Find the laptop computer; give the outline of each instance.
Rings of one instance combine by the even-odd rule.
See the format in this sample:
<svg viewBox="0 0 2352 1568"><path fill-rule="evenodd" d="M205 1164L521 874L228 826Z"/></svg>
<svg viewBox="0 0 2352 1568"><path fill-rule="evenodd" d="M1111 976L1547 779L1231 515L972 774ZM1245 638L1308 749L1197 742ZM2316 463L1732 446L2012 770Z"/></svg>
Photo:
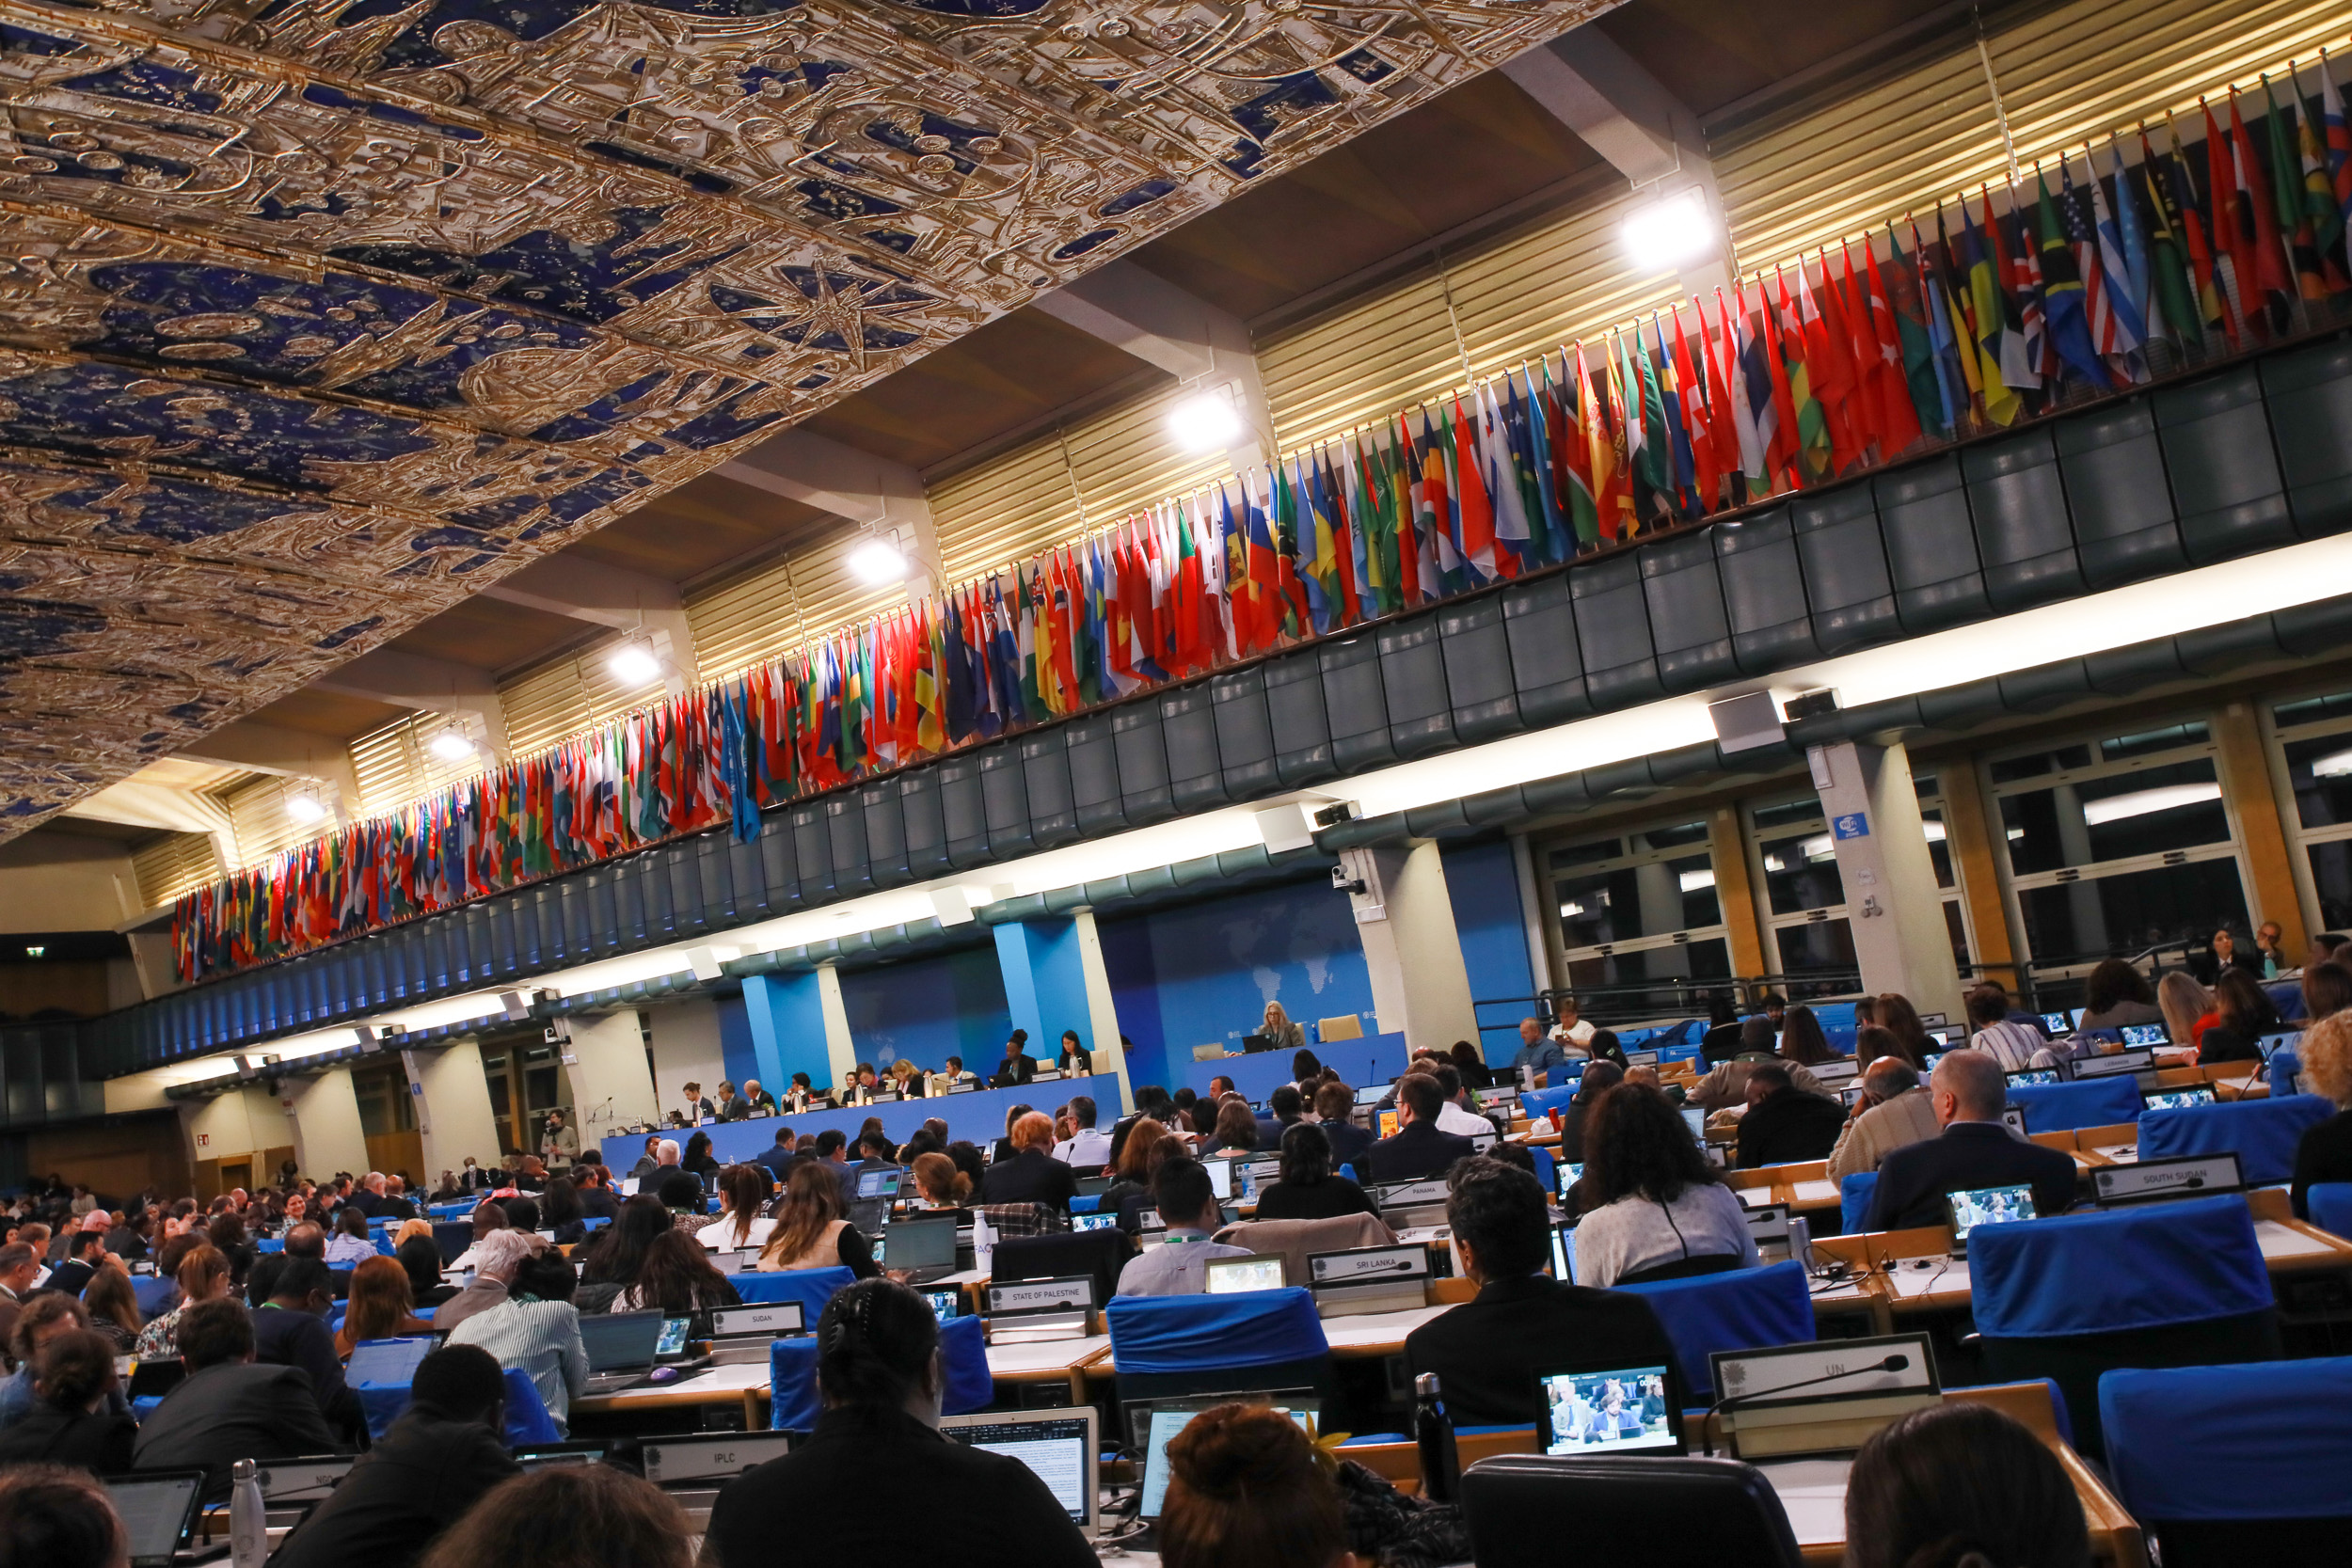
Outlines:
<svg viewBox="0 0 2352 1568"><path fill-rule="evenodd" d="M1099 1526L1097 1411L1087 1406L949 1417L940 1421L941 1435L968 1446L1005 1455L1022 1463L1045 1484L1084 1535L1092 1538Z"/></svg>
<svg viewBox="0 0 2352 1568"><path fill-rule="evenodd" d="M898 1196L905 1173L901 1168L889 1168L862 1171L857 1174L855 1196L858 1200L894 1199Z"/></svg>
<svg viewBox="0 0 2352 1568"><path fill-rule="evenodd" d="M1276 1042L1272 1037L1262 1033L1252 1033L1243 1037L1241 1043L1245 1053L1261 1053L1275 1049Z"/></svg>
<svg viewBox="0 0 2352 1568"><path fill-rule="evenodd" d="M2056 1068L2017 1069L2005 1074L2006 1082L2011 1085L2057 1085L2062 1081L2060 1072Z"/></svg>
<svg viewBox="0 0 2352 1568"><path fill-rule="evenodd" d="M146 1358L135 1361L124 1391L125 1399L134 1401L146 1397L161 1398L185 1379L185 1364L176 1356L167 1358Z"/></svg>
<svg viewBox="0 0 2352 1568"><path fill-rule="evenodd" d="M1083 1231L1116 1228L1120 1217L1116 1212L1098 1212L1089 1213L1074 1212L1071 1216L1072 1228L1075 1231Z"/></svg>
<svg viewBox="0 0 2352 1568"><path fill-rule="evenodd" d="M168 1568L176 1554L185 1548L201 1505L205 1477L200 1470L147 1472L102 1481L124 1524L129 1568Z"/></svg>
<svg viewBox="0 0 2352 1568"><path fill-rule="evenodd" d="M1286 1284L1283 1259L1278 1256L1216 1259L1207 1264L1205 1292L1210 1295L1248 1292L1282 1289Z"/></svg>
<svg viewBox="0 0 2352 1568"><path fill-rule="evenodd" d="M2124 1024L2120 1028L2123 1043L2128 1047L2159 1047L2171 1043L2166 1027L2163 1023Z"/></svg>
<svg viewBox="0 0 2352 1568"><path fill-rule="evenodd" d="M944 1324L962 1315L963 1292L959 1287L926 1291L919 1292L931 1307L939 1323Z"/></svg>
<svg viewBox="0 0 2352 1568"><path fill-rule="evenodd" d="M1549 1227L1550 1257L1550 1270L1553 1278L1563 1283L1574 1283L1573 1266L1574 1260L1574 1227L1570 1224L1564 1223Z"/></svg>
<svg viewBox="0 0 2352 1568"><path fill-rule="evenodd" d="M1693 1106L1678 1107L1679 1114L1695 1143L1704 1144L1706 1140L1705 1132L1707 1114L1703 1109Z"/></svg>
<svg viewBox="0 0 2352 1568"><path fill-rule="evenodd" d="M2142 1090L2141 1097L2143 1111L2187 1108L2217 1103L2216 1092L2209 1085Z"/></svg>
<svg viewBox="0 0 2352 1568"><path fill-rule="evenodd" d="M606 1463L613 1445L611 1439L582 1439L545 1444L525 1445L515 1449L511 1455L525 1472L535 1472L548 1468L593 1465Z"/></svg>
<svg viewBox="0 0 2352 1568"><path fill-rule="evenodd" d="M257 1477L268 1515L296 1516L326 1498L357 1462L358 1456L327 1454L262 1460L257 1466Z"/></svg>
<svg viewBox="0 0 2352 1568"><path fill-rule="evenodd" d="M1554 1161L1557 1197L1564 1203L1567 1201L1572 1188L1582 1176L1585 1167L1583 1162Z"/></svg>
<svg viewBox="0 0 2352 1568"><path fill-rule="evenodd" d="M953 1216L935 1219L907 1220L888 1227L883 1233L882 1266L894 1272L906 1271L906 1283L919 1286L957 1272L958 1226Z"/></svg>
<svg viewBox="0 0 2352 1568"><path fill-rule="evenodd" d="M1128 1402L1125 1413L1135 1435L1134 1445L1143 1455L1137 1519L1151 1524L1161 1518L1171 1471L1167 1452L1171 1440L1203 1410L1229 1403L1268 1404L1298 1424L1311 1439L1317 1435L1322 1407L1320 1398L1309 1389L1284 1391L1234 1393Z"/></svg>
<svg viewBox="0 0 2352 1568"><path fill-rule="evenodd" d="M590 1370L581 1389L582 1396L606 1395L643 1384L653 1370L665 1326L665 1315L657 1309L639 1312L591 1314L578 1320Z"/></svg>
<svg viewBox="0 0 2352 1568"><path fill-rule="evenodd" d="M1965 1242L1977 1227L2030 1220L2038 1217L2030 1185L2019 1184L1979 1189L1957 1191L1947 1195L1945 1201L1952 1233L1951 1256L1956 1259L1965 1257Z"/></svg>
<svg viewBox="0 0 2352 1568"><path fill-rule="evenodd" d="M438 1344L437 1339L427 1335L409 1338L361 1341L356 1346L345 1370L346 1384L354 1387L372 1386L398 1386L412 1384L415 1369Z"/></svg>
<svg viewBox="0 0 2352 1568"><path fill-rule="evenodd" d="M1632 1452L1674 1456L1688 1452L1679 1414L1682 1404L1675 1366L1617 1357L1588 1359L1537 1373L1539 1452L1548 1455L1582 1455Z"/></svg>

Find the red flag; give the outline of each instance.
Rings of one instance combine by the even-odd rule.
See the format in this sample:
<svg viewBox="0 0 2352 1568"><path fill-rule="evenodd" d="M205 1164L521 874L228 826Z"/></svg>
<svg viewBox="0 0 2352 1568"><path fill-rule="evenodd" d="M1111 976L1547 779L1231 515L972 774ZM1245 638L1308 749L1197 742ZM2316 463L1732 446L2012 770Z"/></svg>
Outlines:
<svg viewBox="0 0 2352 1568"><path fill-rule="evenodd" d="M1773 472L1787 476L1783 482L1804 488L1806 477L1798 459L1799 451L1796 414L1782 327L1789 313L1785 278L1781 280L1782 298L1776 310L1759 277L1759 297L1776 421L1768 461ZM1741 308L1745 314L1744 285L1740 285Z"/></svg>
<svg viewBox="0 0 2352 1568"><path fill-rule="evenodd" d="M1723 473L1717 461L1713 426L1721 403L1710 407L1702 378L1697 374L1677 305L1671 307L1677 329L1673 347L1679 404L1692 449L1702 514L1715 510L1722 504ZM1704 315L1700 319L1704 343Z"/></svg>
<svg viewBox="0 0 2352 1568"><path fill-rule="evenodd" d="M2230 103L2235 208L2250 251L2251 274L2241 268L2240 283L2247 291L2245 302L2250 318L2258 302L2272 336L2283 334L2291 325L2294 290L2268 181L2240 117L2235 87L2231 88Z"/></svg>
<svg viewBox="0 0 2352 1568"><path fill-rule="evenodd" d="M1919 440L1923 434L1910 392L1899 325L1871 245L1865 242L1865 253L1868 308L1878 356L1882 418L1882 457L1892 460Z"/></svg>

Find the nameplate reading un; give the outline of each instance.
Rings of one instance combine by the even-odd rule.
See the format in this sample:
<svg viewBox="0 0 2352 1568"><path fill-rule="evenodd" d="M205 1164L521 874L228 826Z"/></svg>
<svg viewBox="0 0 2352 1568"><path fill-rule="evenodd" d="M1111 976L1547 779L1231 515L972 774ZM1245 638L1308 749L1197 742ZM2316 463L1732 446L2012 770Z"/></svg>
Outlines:
<svg viewBox="0 0 2352 1568"><path fill-rule="evenodd" d="M1427 1248L1419 1246L1398 1246L1318 1255L1310 1258L1310 1280L1316 1285L1352 1284L1373 1279L1397 1279L1425 1276L1430 1269Z"/></svg>
<svg viewBox="0 0 2352 1568"><path fill-rule="evenodd" d="M1086 1310L1093 1306L1093 1287L1091 1278L1078 1277L992 1286L989 1291L992 1314Z"/></svg>

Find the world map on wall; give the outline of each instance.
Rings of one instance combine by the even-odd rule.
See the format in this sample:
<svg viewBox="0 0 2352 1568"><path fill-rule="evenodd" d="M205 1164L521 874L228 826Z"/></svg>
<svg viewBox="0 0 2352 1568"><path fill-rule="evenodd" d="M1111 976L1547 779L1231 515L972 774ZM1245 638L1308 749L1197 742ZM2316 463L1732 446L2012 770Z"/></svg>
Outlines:
<svg viewBox="0 0 2352 1568"><path fill-rule="evenodd" d="M1607 8L1613 0L1386 0L1382 3L1021 0L102 0L96 5L0 4L0 839L248 712L923 354L1295 164Z"/></svg>

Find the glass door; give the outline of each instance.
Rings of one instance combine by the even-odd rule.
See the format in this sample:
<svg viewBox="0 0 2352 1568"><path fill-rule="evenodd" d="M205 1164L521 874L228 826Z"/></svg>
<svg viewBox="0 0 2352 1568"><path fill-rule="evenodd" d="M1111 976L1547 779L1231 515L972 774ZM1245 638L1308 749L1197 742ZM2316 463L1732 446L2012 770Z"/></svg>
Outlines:
<svg viewBox="0 0 2352 1568"><path fill-rule="evenodd" d="M1804 988L1817 996L1852 988L1858 968L1834 840L1819 796L1809 794L1752 803L1748 813L1750 848L1756 864L1760 911L1765 928L1768 955L1780 974L1797 987L1808 975L1821 975L1823 983ZM1934 775L1917 775L1913 782L1958 967L1969 962L1965 918L1945 828L1943 807Z"/></svg>
<svg viewBox="0 0 2352 1568"><path fill-rule="evenodd" d="M2269 713L2275 777L2283 781L2289 809L2282 815L2296 848L2295 868L2306 909L2316 913L2314 931L2344 931L2352 927L2352 691L2296 698L2274 705ZM2290 960L2300 961L2301 954L2288 954Z"/></svg>
<svg viewBox="0 0 2352 1568"><path fill-rule="evenodd" d="M1562 843L1544 849L1542 863L1549 891L1546 911L1559 969L1570 990L1592 994L1581 1004L1585 1014L1604 1021L1701 1012L1694 982L1725 980L1732 974L1727 945L1704 816Z"/></svg>

